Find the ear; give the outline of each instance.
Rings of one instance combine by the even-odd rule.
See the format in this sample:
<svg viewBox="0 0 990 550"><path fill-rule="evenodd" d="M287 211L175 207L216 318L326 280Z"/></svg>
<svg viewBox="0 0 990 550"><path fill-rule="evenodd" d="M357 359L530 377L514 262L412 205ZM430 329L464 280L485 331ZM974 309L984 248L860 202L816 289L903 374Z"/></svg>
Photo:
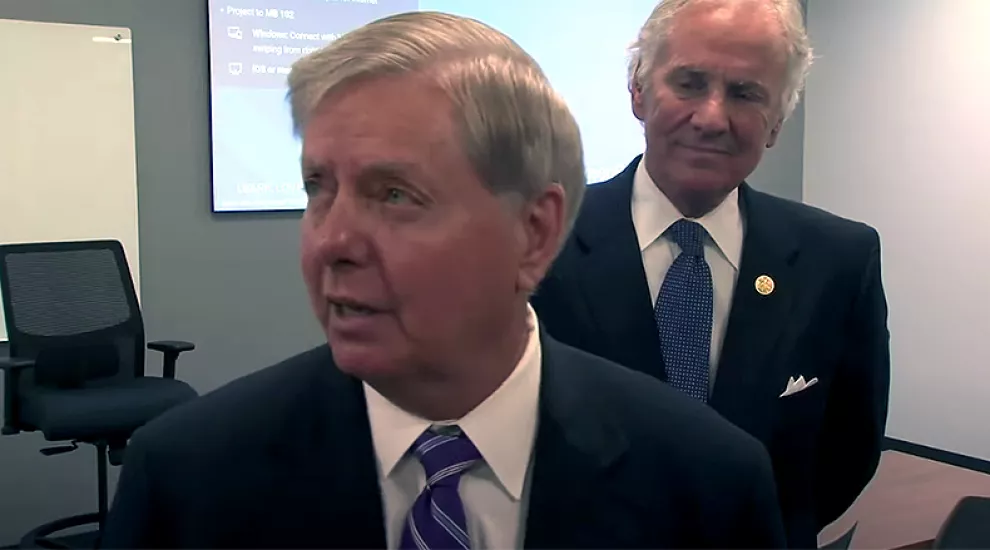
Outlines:
<svg viewBox="0 0 990 550"><path fill-rule="evenodd" d="M634 84L630 84L631 104L633 115L639 120L645 122L646 114L646 108L644 102L644 91L642 85L638 82Z"/></svg>
<svg viewBox="0 0 990 550"><path fill-rule="evenodd" d="M768 149L772 148L775 144L780 132L782 128L783 120L779 119L773 128L772 128L766 144L766 148Z"/></svg>
<svg viewBox="0 0 990 550"><path fill-rule="evenodd" d="M565 192L561 185L555 183L542 192L535 200L531 201L522 209L518 234L520 247L522 252L517 281L517 289L526 294L532 294L547 273L559 249L564 230L565 206Z"/></svg>

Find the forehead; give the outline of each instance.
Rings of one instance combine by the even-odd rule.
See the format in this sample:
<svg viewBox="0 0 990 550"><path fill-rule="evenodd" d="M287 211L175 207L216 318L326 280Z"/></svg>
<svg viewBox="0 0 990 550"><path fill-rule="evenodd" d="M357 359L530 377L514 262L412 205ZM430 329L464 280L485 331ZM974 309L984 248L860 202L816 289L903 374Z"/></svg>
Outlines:
<svg viewBox="0 0 990 550"><path fill-rule="evenodd" d="M371 78L347 84L322 99L314 111L303 133L303 165L320 166L353 167L372 162L398 162L422 164L435 159L439 153L451 150L454 139L454 129L451 113L452 104L444 92L425 77L413 74L406 74Z"/></svg>
<svg viewBox="0 0 990 550"><path fill-rule="evenodd" d="M786 68L786 52L779 22L771 11L763 4L743 1L738 3L716 4L699 3L687 8L675 18L665 49L658 61L668 69L685 66L721 74L732 79L755 80L770 84L782 79Z"/></svg>

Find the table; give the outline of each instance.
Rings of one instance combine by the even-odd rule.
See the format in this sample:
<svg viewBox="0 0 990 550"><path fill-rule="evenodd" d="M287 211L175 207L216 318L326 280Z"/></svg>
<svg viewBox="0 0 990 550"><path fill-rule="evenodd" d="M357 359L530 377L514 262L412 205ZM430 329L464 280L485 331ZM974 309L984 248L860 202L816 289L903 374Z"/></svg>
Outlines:
<svg viewBox="0 0 990 550"><path fill-rule="evenodd" d="M856 523L857 527L849 549L878 549L929 548L944 521L961 497L969 495L990 496L990 475L891 450L882 453L879 471L860 497L844 515L823 530L818 539L823 544L839 537Z"/></svg>

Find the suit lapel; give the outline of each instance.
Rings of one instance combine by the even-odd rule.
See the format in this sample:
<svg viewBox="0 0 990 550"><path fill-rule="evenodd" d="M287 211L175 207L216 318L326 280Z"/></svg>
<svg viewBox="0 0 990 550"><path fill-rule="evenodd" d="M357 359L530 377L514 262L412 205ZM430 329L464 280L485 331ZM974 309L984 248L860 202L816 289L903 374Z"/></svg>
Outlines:
<svg viewBox="0 0 990 550"><path fill-rule="evenodd" d="M586 201L588 210L583 213L575 230L580 252L578 269L581 290L600 334L604 335L612 357L619 363L663 379L665 375L662 355L647 282L630 209L634 175L641 157L637 157L625 170L610 181L595 185L587 192L597 194L596 200Z"/></svg>
<svg viewBox="0 0 990 550"><path fill-rule="evenodd" d="M758 407L769 409L775 401L765 398L770 392L775 399L784 388L776 388L777 377L772 359L775 348L788 323L799 283L793 271L798 252L797 236L781 220L773 197L754 190L745 182L740 188L740 203L746 229L740 267L710 404L723 415L756 435L767 426ZM634 175L640 160L638 156L623 172L608 182L593 186L587 191L598 195L587 203L575 230L579 251L577 271L584 299L614 361L665 380L665 372L660 344L630 208ZM773 291L765 296L756 290L755 281L764 274L774 281Z"/></svg>
<svg viewBox="0 0 990 550"><path fill-rule="evenodd" d="M330 351L327 347L325 353L319 353L312 367L312 390L304 398L310 401L309 406L300 407L300 415L285 428L292 436L281 439L281 447L275 450L286 478L283 487L292 487L284 496L284 508L295 510L298 530L309 534L319 546L345 548L385 548L386 540L382 499L371 432L362 385L359 381L339 371L333 363Z"/></svg>
<svg viewBox="0 0 990 550"><path fill-rule="evenodd" d="M774 350L791 317L791 311L799 283L794 267L798 252L797 241L792 229L783 225L771 202L776 200L743 184L740 189L740 199L746 227L741 262L711 402L712 406L724 416L752 434L759 436L768 424L763 421L774 400L783 388L777 389L773 382L777 379L773 357ZM756 280L763 275L771 278L774 284L772 291L764 295L756 289Z"/></svg>
<svg viewBox="0 0 990 550"><path fill-rule="evenodd" d="M541 336L544 352L540 397L540 415L535 447L525 531L525 548L552 548L610 546L622 540L624 533L636 533L622 522L633 514L624 515L623 510L628 501L622 500L621 484L610 483L612 472L628 447L623 427L609 415L609 408L594 403L596 389L580 371L584 366L572 360L563 365L561 358L563 347L542 332Z"/></svg>

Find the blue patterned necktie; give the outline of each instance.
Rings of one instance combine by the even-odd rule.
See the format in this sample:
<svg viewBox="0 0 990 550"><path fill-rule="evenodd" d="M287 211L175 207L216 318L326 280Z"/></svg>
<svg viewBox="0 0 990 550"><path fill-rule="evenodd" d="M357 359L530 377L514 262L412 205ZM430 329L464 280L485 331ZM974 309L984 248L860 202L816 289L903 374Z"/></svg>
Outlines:
<svg viewBox="0 0 990 550"><path fill-rule="evenodd" d="M709 361L713 316L713 288L711 271L704 257L704 242L707 232L700 224L681 218L666 231L670 238L680 247L681 251L670 267L663 281L655 306L655 318L659 332L667 380L668 384L703 402L707 402L709 386Z"/></svg>
<svg viewBox="0 0 990 550"><path fill-rule="evenodd" d="M412 444L412 451L424 467L427 481L425 487L411 507L401 536L400 549L467 549L471 547L463 504L459 495L458 488L462 474L480 460L482 456L465 434L458 431L456 435L442 435L428 430Z"/></svg>

